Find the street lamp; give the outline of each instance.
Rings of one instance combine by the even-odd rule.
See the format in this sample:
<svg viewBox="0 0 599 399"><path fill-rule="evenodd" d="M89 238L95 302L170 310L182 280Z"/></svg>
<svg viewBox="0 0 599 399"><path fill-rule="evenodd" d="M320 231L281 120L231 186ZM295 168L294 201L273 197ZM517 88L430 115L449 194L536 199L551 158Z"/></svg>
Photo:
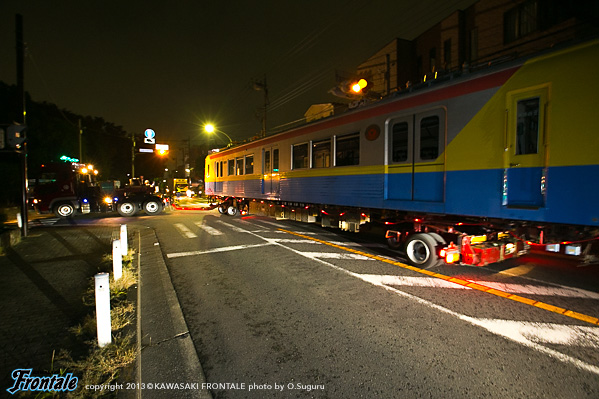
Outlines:
<svg viewBox="0 0 599 399"><path fill-rule="evenodd" d="M229 141L229 142L227 145L228 147L232 145L233 143L233 141L230 136L226 133L218 129L217 130L213 124L207 124L204 126L204 130L208 133L213 134L211 133L217 132L221 133L225 135Z"/></svg>

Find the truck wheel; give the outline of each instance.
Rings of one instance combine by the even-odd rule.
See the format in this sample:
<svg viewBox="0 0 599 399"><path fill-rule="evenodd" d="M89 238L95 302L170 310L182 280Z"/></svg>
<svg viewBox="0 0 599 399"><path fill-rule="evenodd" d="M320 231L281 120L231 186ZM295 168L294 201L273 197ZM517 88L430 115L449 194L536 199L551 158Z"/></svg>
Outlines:
<svg viewBox="0 0 599 399"><path fill-rule="evenodd" d="M125 216L126 217L135 215L138 211L138 207L134 202L126 201L125 202L119 203L117 206L117 211L121 216Z"/></svg>
<svg viewBox="0 0 599 399"><path fill-rule="evenodd" d="M159 201L154 199L153 199L146 201L143 206L145 212L149 215L156 215L162 212L163 208L162 206L162 202Z"/></svg>
<svg viewBox="0 0 599 399"><path fill-rule="evenodd" d="M439 262L437 251L437 240L429 234L419 233L411 236L407 239L405 248L409 263L414 266L423 267L424 268L437 265Z"/></svg>
<svg viewBox="0 0 599 399"><path fill-rule="evenodd" d="M54 209L54 214L59 217L66 218L71 216L75 213L75 209L73 205L69 203L58 204Z"/></svg>
<svg viewBox="0 0 599 399"><path fill-rule="evenodd" d="M224 215L225 213L226 215L227 211L224 205L223 206L222 204L217 207L219 213Z"/></svg>
<svg viewBox="0 0 599 399"><path fill-rule="evenodd" d="M237 208L233 206L229 206L227 209L227 214L230 216L236 216L238 212L238 210Z"/></svg>

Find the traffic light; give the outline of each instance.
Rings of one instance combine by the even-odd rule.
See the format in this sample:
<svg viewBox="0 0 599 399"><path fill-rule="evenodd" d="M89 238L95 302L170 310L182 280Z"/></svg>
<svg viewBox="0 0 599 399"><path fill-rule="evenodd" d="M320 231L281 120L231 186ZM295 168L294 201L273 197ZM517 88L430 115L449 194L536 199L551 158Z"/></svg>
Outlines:
<svg viewBox="0 0 599 399"><path fill-rule="evenodd" d="M26 141L26 133L27 125L9 125L6 130L6 141L8 146L18 150L22 149Z"/></svg>

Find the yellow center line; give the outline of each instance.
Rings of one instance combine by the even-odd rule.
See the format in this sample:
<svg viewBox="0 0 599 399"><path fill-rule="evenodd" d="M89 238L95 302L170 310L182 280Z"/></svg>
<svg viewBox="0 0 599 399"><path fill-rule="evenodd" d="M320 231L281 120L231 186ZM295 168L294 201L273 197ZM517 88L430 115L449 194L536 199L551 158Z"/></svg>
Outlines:
<svg viewBox="0 0 599 399"><path fill-rule="evenodd" d="M390 264L425 275L437 278L476 290L532 306L572 318L596 325L599 325L599 318L590 316L538 301L492 288L476 283L458 278L445 275L412 266L380 256L371 254L358 250L329 242L302 234L279 228L279 230L292 235L313 241L349 252L357 254L386 263Z"/></svg>

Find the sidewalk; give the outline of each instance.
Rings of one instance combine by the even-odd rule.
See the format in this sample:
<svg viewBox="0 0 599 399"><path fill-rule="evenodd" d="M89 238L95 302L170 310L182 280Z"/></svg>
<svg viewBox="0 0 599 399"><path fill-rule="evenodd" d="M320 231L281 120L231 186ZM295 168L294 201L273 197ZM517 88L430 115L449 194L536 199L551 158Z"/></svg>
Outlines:
<svg viewBox="0 0 599 399"><path fill-rule="evenodd" d="M5 397L7 388L13 385L11 374L14 369L32 369L31 376L48 377L60 371L52 369L53 352L65 347L75 356L86 350L74 338L68 329L81 322L86 310L81 298L96 273L106 272L107 262L102 262L102 257L112 252L112 238L119 235L120 225L91 225L30 227L28 237L11 246L6 238L10 233L6 231L1 234L4 255L0 256L0 306L3 310L0 325L0 396ZM129 382L131 386L145 386L144 390L119 390L119 398L211 398L210 392L201 390L205 378L153 230L128 226L130 247L134 248L141 281L137 293L137 317L138 353L135 371Z"/></svg>

